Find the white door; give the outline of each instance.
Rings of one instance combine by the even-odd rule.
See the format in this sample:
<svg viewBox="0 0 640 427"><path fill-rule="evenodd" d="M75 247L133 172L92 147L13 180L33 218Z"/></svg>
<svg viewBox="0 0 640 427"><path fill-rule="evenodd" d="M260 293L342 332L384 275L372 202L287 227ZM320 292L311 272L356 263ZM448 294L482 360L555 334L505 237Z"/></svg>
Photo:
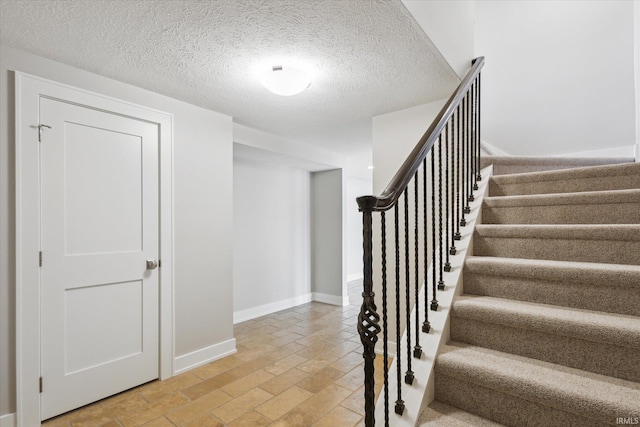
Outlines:
<svg viewBox="0 0 640 427"><path fill-rule="evenodd" d="M41 398L41 418L46 419L159 377L159 289L158 270L146 260L157 260L159 251L159 215L158 124L47 98L40 97L40 123L51 127L41 129L41 244L42 256L41 279L41 372L43 383Z"/></svg>

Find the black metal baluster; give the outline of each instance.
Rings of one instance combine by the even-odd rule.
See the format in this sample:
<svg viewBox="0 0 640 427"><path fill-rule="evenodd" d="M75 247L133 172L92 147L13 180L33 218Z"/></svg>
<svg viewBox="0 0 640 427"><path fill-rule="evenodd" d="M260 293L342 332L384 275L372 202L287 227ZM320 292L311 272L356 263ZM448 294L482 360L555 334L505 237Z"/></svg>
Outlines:
<svg viewBox="0 0 640 427"><path fill-rule="evenodd" d="M470 92L467 92L468 104L468 126L467 130L468 136L468 157L469 155L468 163L469 167L468 174L468 192L467 205L465 208L468 214L470 210L469 202L474 201L473 187L474 175L475 174L474 169L473 160L474 162L473 144L472 137L472 113L471 96Z"/></svg>
<svg viewBox="0 0 640 427"><path fill-rule="evenodd" d="M405 265L405 312L407 344L406 353L407 351L407 369L404 380L406 384L412 385L415 373L412 371L411 348L411 336L410 313L410 298L411 294L410 285L409 247L409 222L408 209L409 189L407 186L404 191L404 227Z"/></svg>
<svg viewBox="0 0 640 427"><path fill-rule="evenodd" d="M445 286L443 278L443 216L442 195L443 191L442 186L442 139L442 135L440 135L438 141L438 173L439 177L438 190L438 196L439 208L438 212L439 238L438 244L439 258L439 264L438 268L439 272L438 290L444 290Z"/></svg>
<svg viewBox="0 0 640 427"><path fill-rule="evenodd" d="M451 267L449 255L449 248L447 247L449 243L449 188L450 184L449 177L449 144L450 132L449 132L451 121L448 121L445 127L445 184L444 188L445 194L445 231L444 250L446 257L444 268L445 272L451 272Z"/></svg>
<svg viewBox="0 0 640 427"><path fill-rule="evenodd" d="M478 162L479 154L479 150L477 128L477 91L478 89L476 85L477 81L474 81L471 88L472 92L472 100L473 104L472 117L473 127L472 125L473 138L472 138L474 150L474 156L473 161L474 167L473 182L474 180L473 190L475 191L479 190L477 177L479 173L479 168L480 166Z"/></svg>
<svg viewBox="0 0 640 427"><path fill-rule="evenodd" d="M477 132L477 137L478 153L477 160L478 164L477 173L477 181L481 181L482 177L480 168L481 166L481 73L479 73L476 79L477 85L477 99L476 112L477 118L476 122Z"/></svg>
<svg viewBox="0 0 640 427"><path fill-rule="evenodd" d="M395 272L395 288L396 294L395 298L396 304L396 355L397 377L397 399L395 403L395 413L401 415L403 414L405 406L402 397L401 348L400 313L400 259L399 226L399 213L397 202L394 206L394 230L396 259Z"/></svg>
<svg viewBox="0 0 640 427"><path fill-rule="evenodd" d="M475 81L471 88L473 92L473 112L471 115L472 122L471 129L471 145L469 148L469 163L471 166L471 174L469 177L469 201L472 202L476 199L473 195L473 190L479 188L475 182L476 178L476 125L475 121L476 115L476 95L477 97Z"/></svg>
<svg viewBox="0 0 640 427"><path fill-rule="evenodd" d="M423 242L424 252L423 257L424 263L423 267L424 271L424 299L425 303L424 308L425 319L422 326L422 332L429 333L430 329L430 324L428 316L428 287L428 230L427 201L427 162L426 157L423 160Z"/></svg>
<svg viewBox="0 0 640 427"><path fill-rule="evenodd" d="M432 147L431 152L431 216L432 222L431 226L432 258L432 297L430 309L435 312L438 308L438 302L436 296L436 246L435 229L436 225L435 204L435 147Z"/></svg>
<svg viewBox="0 0 640 427"><path fill-rule="evenodd" d="M473 200L471 192L471 160L470 127L470 104L469 95L468 91L464 98L465 102L465 127L464 132L465 136L464 144L466 149L465 164L466 162L465 173L465 179L464 184L466 191L466 196L463 200L465 204L464 211L465 214L470 214L470 209L469 202ZM464 224L466 226L466 219Z"/></svg>
<svg viewBox="0 0 640 427"><path fill-rule="evenodd" d="M467 172L466 135L467 100L466 95L462 102L462 122L461 159L461 190L462 188L461 197L462 208L461 213L460 226L466 226L466 220L465 215L467 212L465 206L467 193L467 188L466 183L468 174Z"/></svg>
<svg viewBox="0 0 640 427"><path fill-rule="evenodd" d="M376 313L375 296L373 289L373 283L372 214L376 201L373 196L358 198L358 203L363 214L363 295L363 301L358 318L358 330L363 347L364 368L365 422L366 427L375 427L375 385L374 372L375 346L380 328L379 324L380 316Z"/></svg>
<svg viewBox="0 0 640 427"><path fill-rule="evenodd" d="M461 182L462 172L460 163L463 155L461 149L460 121L461 107L459 104L456 109L456 119L457 123L456 136L457 134L456 141L457 148L456 159L456 198L456 218L455 222L456 230L454 237L455 240L461 240L460 226L461 224L461 212L460 196L462 189Z"/></svg>
<svg viewBox="0 0 640 427"><path fill-rule="evenodd" d="M388 333L387 298L387 276L386 243L386 223L385 212L381 211L381 239L382 287L383 341L383 362L384 383L384 404L385 426L389 426L389 394L388 371Z"/></svg>
<svg viewBox="0 0 640 427"><path fill-rule="evenodd" d="M419 175L417 170L414 176L414 253L415 275L415 291L414 295L415 299L415 335L416 343L413 350L413 356L418 359L421 358L422 352L422 348L420 345L420 327L419 318L420 314L419 293L419 220L418 209L419 199L418 195L419 185Z"/></svg>

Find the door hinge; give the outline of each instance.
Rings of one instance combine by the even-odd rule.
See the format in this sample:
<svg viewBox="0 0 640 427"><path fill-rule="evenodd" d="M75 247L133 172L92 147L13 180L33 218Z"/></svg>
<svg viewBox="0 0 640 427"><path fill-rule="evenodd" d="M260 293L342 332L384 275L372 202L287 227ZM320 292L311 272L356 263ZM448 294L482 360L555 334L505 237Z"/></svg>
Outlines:
<svg viewBox="0 0 640 427"><path fill-rule="evenodd" d="M39 266L42 267L43 263L43 253L41 250L39 253Z"/></svg>
<svg viewBox="0 0 640 427"><path fill-rule="evenodd" d="M39 392L42 393L43 391L43 377L39 377Z"/></svg>
<svg viewBox="0 0 640 427"><path fill-rule="evenodd" d="M48 125L41 124L37 126L38 128L38 142L41 142L42 132L42 128L45 128L52 129L52 127Z"/></svg>

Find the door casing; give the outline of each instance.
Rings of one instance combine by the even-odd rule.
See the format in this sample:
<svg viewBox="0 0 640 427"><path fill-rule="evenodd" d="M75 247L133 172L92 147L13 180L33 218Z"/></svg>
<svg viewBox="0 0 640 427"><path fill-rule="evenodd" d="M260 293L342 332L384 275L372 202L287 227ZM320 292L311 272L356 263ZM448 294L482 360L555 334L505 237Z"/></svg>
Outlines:
<svg viewBox="0 0 640 427"><path fill-rule="evenodd" d="M160 340L159 353L160 379L170 378L174 373L173 270L173 115L17 71L15 71L15 124L16 146L15 154L16 204L16 406L17 426L40 426L40 336L40 271L39 262L40 240L40 194L38 125L39 117L39 97L44 96L87 107L128 116L158 124L160 131L159 164L160 176L159 187L160 221L159 226L161 267L160 272L160 316L159 320Z"/></svg>

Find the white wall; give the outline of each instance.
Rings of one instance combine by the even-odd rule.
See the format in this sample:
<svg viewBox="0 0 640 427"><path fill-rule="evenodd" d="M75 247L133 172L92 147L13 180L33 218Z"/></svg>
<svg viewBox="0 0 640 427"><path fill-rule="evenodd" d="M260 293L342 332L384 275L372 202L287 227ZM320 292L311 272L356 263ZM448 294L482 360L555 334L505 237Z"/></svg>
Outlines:
<svg viewBox="0 0 640 427"><path fill-rule="evenodd" d="M235 322L242 321L274 311L273 308L282 309L310 299L310 175L308 171L284 166L270 164L236 156L234 162L234 299L233 305Z"/></svg>
<svg viewBox="0 0 640 427"><path fill-rule="evenodd" d="M447 100L443 99L407 109L378 116L373 118L373 191L377 196L385 189L394 175L428 128Z"/></svg>
<svg viewBox="0 0 640 427"><path fill-rule="evenodd" d="M345 219L343 202L344 198L343 191L344 187L343 172L342 168L331 170L314 172L311 176L311 257L312 261L311 276L311 286L315 300L338 305L346 305L348 297L346 288L345 243L344 225Z"/></svg>
<svg viewBox="0 0 640 427"><path fill-rule="evenodd" d="M452 67L459 77L463 77L471 66L470 60L474 58L474 13L475 1L471 0L432 0L428 1L420 0L402 0L402 2L425 32L443 56Z"/></svg>
<svg viewBox="0 0 640 427"><path fill-rule="evenodd" d="M636 148L635 157L637 162L640 162L640 2L634 0L633 4L634 12L634 54L635 102L636 110L635 114L636 126Z"/></svg>
<svg viewBox="0 0 640 427"><path fill-rule="evenodd" d="M482 76L482 139L512 155L532 155L541 156L598 151L605 156L608 149L631 153L635 143L634 36L634 23L633 2L609 0L585 1L477 1L476 6L475 54L486 56L486 64Z"/></svg>
<svg viewBox="0 0 640 427"><path fill-rule="evenodd" d="M175 355L178 357L205 350L203 354L214 356L208 349L233 339L232 310L232 123L229 117L160 95L10 48L2 47L0 53L0 334L0 416L15 412L15 226L14 109L13 70L18 70L144 106L174 114L174 218L175 246L174 265L175 279Z"/></svg>

